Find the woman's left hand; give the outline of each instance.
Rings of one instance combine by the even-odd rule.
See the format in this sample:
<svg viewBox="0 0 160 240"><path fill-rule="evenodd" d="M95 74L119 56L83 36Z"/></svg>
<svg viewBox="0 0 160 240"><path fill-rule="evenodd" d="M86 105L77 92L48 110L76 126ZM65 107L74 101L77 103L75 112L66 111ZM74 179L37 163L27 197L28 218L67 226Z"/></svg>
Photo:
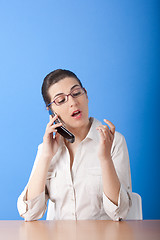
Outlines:
<svg viewBox="0 0 160 240"><path fill-rule="evenodd" d="M96 128L99 131L100 135L100 141L98 155L100 160L106 160L111 158L111 150L112 144L114 139L115 127L109 120L104 119L104 122L108 125L102 125Z"/></svg>

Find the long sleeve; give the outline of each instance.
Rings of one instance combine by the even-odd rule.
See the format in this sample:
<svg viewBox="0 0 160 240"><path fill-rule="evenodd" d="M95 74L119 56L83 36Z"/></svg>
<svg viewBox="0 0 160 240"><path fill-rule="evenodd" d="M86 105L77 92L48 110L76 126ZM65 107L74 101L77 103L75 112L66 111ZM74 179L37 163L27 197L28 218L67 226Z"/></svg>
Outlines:
<svg viewBox="0 0 160 240"><path fill-rule="evenodd" d="M17 206L20 216L24 218L26 222L27 221L31 221L39 219L43 216L47 208L47 201L49 197L47 191L47 189L40 194L40 195L33 199L27 201L27 197L28 183L27 185L19 197L17 202ZM34 171L36 167L38 161L41 154L42 147L42 143L40 146L39 144L37 155L35 161L30 177L31 178Z"/></svg>
<svg viewBox="0 0 160 240"><path fill-rule="evenodd" d="M127 146L124 138L120 133L116 132L111 151L111 155L120 183L120 189L118 201L118 206L114 205L103 192L102 175L102 171L97 153L99 144L99 133L95 128L101 124L98 120L94 120L89 132L85 139L81 142L77 148L72 168L72 173L70 170L70 154L63 141L58 151L51 161L46 180L46 187L45 191L35 198L29 201L26 201L28 183L18 200L18 209L21 216L25 218L26 221L36 220L42 217L45 212L47 205L47 200L50 199L51 204L48 211L47 219L66 220L80 220L91 219L108 220L112 219L116 221L126 218L131 202L131 182L130 167ZM40 144L34 166L31 175L33 174L41 154L42 145Z"/></svg>
<svg viewBox="0 0 160 240"><path fill-rule="evenodd" d="M117 206L110 201L104 193L103 194L103 203L104 209L108 216L112 219L116 221L126 218L127 214L132 203L131 202L131 180L130 167L129 160L128 151L125 139L120 133L116 132L115 137L112 148L112 158L119 180L121 185L119 195L118 202L118 206Z"/></svg>

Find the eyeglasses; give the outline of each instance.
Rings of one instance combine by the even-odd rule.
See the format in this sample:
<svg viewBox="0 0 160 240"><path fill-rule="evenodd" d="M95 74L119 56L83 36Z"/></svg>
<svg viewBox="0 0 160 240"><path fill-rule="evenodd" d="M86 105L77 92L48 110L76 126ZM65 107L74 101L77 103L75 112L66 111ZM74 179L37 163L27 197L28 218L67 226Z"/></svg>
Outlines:
<svg viewBox="0 0 160 240"><path fill-rule="evenodd" d="M62 105L63 104L68 101L68 97L71 96L74 98L77 98L83 95L86 91L84 88L79 87L77 88L76 88L69 93L68 95L64 94L60 94L62 95L56 97L54 100L55 101L53 101L46 106L48 107L53 103L54 103L58 106Z"/></svg>

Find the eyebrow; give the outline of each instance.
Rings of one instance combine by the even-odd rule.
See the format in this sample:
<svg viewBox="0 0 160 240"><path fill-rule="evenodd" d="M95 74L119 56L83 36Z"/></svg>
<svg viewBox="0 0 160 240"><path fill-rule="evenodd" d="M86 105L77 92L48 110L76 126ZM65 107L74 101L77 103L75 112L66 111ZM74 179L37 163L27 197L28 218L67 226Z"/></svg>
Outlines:
<svg viewBox="0 0 160 240"><path fill-rule="evenodd" d="M79 86L77 87L82 87L80 85L76 84L75 85L71 87L70 92L76 87ZM59 93L55 95L53 99L54 99L59 96L65 94L63 95L67 95L64 93Z"/></svg>

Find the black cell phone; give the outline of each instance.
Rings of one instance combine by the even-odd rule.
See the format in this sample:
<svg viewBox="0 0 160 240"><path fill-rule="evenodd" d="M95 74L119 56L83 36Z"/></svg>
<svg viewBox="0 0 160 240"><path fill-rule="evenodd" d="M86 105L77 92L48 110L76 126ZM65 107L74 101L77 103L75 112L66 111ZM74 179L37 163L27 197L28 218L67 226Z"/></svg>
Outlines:
<svg viewBox="0 0 160 240"><path fill-rule="evenodd" d="M61 135L67 140L72 143L75 141L75 136L63 126L58 127L56 128L58 133ZM55 114L54 111L52 111L49 107L49 114L53 116L54 118ZM59 118L54 122L56 123L60 123L61 122Z"/></svg>

